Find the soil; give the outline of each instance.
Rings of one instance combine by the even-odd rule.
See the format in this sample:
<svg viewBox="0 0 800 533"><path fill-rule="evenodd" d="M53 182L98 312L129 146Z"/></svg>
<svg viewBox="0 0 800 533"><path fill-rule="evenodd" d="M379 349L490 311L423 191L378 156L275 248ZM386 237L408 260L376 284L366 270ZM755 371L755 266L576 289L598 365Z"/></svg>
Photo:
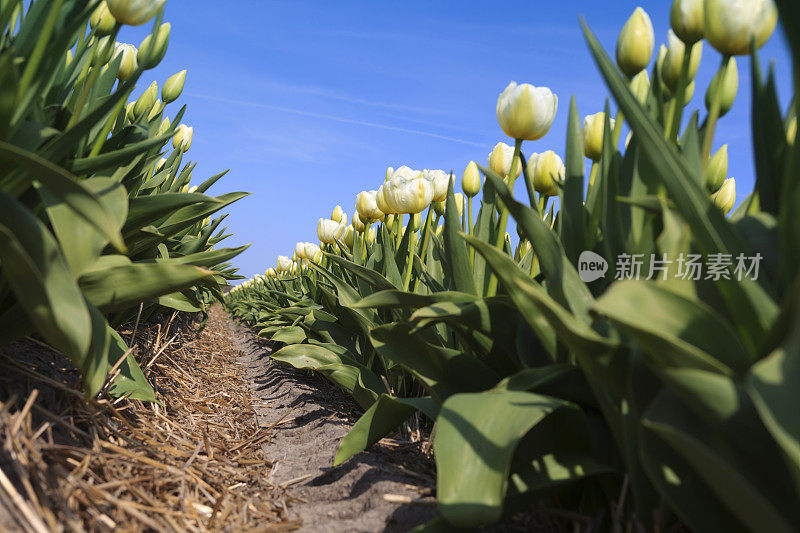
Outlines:
<svg viewBox="0 0 800 533"><path fill-rule="evenodd" d="M242 354L240 361L250 381L258 424L264 427L280 424L273 438L264 447L265 455L274 460L269 476L270 481L280 486L289 486L288 494L294 498L289 507L290 517L302 520L302 531L327 532L382 531L407 531L433 518L436 514L432 488L435 480L433 465L418 448L422 445L385 439L372 448L357 455L341 466L333 468L333 459L340 442L354 424L357 407L351 398L318 375L269 360L270 346L256 338L251 330L235 324L228 318L228 329L236 347Z"/></svg>

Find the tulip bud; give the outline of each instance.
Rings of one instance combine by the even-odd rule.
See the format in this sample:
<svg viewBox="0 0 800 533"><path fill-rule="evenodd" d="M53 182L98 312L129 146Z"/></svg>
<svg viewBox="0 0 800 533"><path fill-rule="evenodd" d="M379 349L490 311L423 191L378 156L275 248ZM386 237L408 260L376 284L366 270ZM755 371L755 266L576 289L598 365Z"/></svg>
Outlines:
<svg viewBox="0 0 800 533"><path fill-rule="evenodd" d="M739 77L738 74L738 69L735 58L730 58L727 67L718 71L712 80L706 92L705 101L706 107L709 111L712 106L714 98L717 98L719 103L719 117L723 116L730 111L733 106L738 90Z"/></svg>
<svg viewBox="0 0 800 533"><path fill-rule="evenodd" d="M93 65L99 66L107 64L113 56L116 43L109 38L111 37L105 37L97 41L93 46L93 52L92 59Z"/></svg>
<svg viewBox="0 0 800 533"><path fill-rule="evenodd" d="M704 0L674 0L672 5L670 17L671 27L674 32L685 44L690 45L699 41L703 38L704 30Z"/></svg>
<svg viewBox="0 0 800 533"><path fill-rule="evenodd" d="M134 108L135 117L140 117L146 114L148 114L155 104L157 99L158 91L157 83L153 82L136 101Z"/></svg>
<svg viewBox="0 0 800 533"><path fill-rule="evenodd" d="M121 24L125 24L135 26L141 25L153 18L164 5L167 0L106 0L108 9L117 21Z"/></svg>
<svg viewBox="0 0 800 533"><path fill-rule="evenodd" d="M777 24L778 12L773 0L705 0L704 4L705 14L705 37L713 47L725 56L744 55L750 54L752 41L755 41L756 49L761 48L771 36Z"/></svg>
<svg viewBox="0 0 800 533"><path fill-rule="evenodd" d="M171 29L170 23L163 23L157 30L157 35L154 41L153 34L148 35L142 42L139 48L137 58L140 66L145 70L153 68L159 64L163 58L166 52L168 47Z"/></svg>
<svg viewBox="0 0 800 533"><path fill-rule="evenodd" d="M343 210L340 205L337 205L334 209L331 216L331 219L339 223L346 222L346 219L344 219L344 214Z"/></svg>
<svg viewBox="0 0 800 533"><path fill-rule="evenodd" d="M445 211L445 201L441 201L437 202L433 202L432 205L436 214L439 216L443 215Z"/></svg>
<svg viewBox="0 0 800 533"><path fill-rule="evenodd" d="M267 277L272 277L273 279L276 275L276 272L274 268L272 267L271 267L267 269L265 273Z"/></svg>
<svg viewBox="0 0 800 533"><path fill-rule="evenodd" d="M787 127L787 132L786 136L787 138L787 142L789 146L793 146L795 142L797 129L797 117L793 117L789 123Z"/></svg>
<svg viewBox="0 0 800 533"><path fill-rule="evenodd" d="M387 214L384 218L383 222L386 227L390 229L394 227L395 219L395 218L394 214Z"/></svg>
<svg viewBox="0 0 800 533"><path fill-rule="evenodd" d="M669 89L674 92L677 87L683 65L684 58L686 51L686 47L682 41L676 36L672 30L668 31L668 48L660 70L662 78ZM698 42L692 49L689 61L689 66L687 82L694 79L698 70L702 54L702 42Z"/></svg>
<svg viewBox="0 0 800 533"><path fill-rule="evenodd" d="M367 232L366 236L366 240L368 244L374 244L376 240L376 236L377 230L374 226Z"/></svg>
<svg viewBox="0 0 800 533"><path fill-rule="evenodd" d="M642 70L641 72L632 78L630 85L630 89L640 104L645 105L650 91L650 80L648 72L646 70Z"/></svg>
<svg viewBox="0 0 800 533"><path fill-rule="evenodd" d="M166 159L162 157L158 161L155 165L154 168L154 173L158 173L163 167L166 162Z"/></svg>
<svg viewBox="0 0 800 533"><path fill-rule="evenodd" d="M162 88L162 98L165 104L168 104L174 101L179 97L183 90L187 71L185 69L180 72L172 76L167 80Z"/></svg>
<svg viewBox="0 0 800 533"><path fill-rule="evenodd" d="M354 244L354 228L348 225L344 231L343 240L344 244L349 248L352 249Z"/></svg>
<svg viewBox="0 0 800 533"><path fill-rule="evenodd" d="M113 31L116 24L116 20L110 12L106 2L102 1L99 6L95 9L90 18L90 25L95 34L100 37L110 35Z"/></svg>
<svg viewBox="0 0 800 533"><path fill-rule="evenodd" d="M148 115L148 121L152 121L158 114L162 112L164 107L160 99L158 99L153 106L150 111Z"/></svg>
<svg viewBox="0 0 800 533"><path fill-rule="evenodd" d="M128 120L131 124L135 121L137 116L135 110L135 102L131 102L127 104L126 109L126 120Z"/></svg>
<svg viewBox="0 0 800 533"><path fill-rule="evenodd" d="M345 226L339 222L331 219L324 219L320 218L318 224L318 236L321 242L326 243L333 243L334 241L342 236Z"/></svg>
<svg viewBox="0 0 800 533"><path fill-rule="evenodd" d="M462 189L467 196L471 198L475 196L480 192L481 186L480 174L477 165L474 161L470 161L467 166L462 177Z"/></svg>
<svg viewBox="0 0 800 533"><path fill-rule="evenodd" d="M713 193L718 191L724 182L728 172L728 144L721 147L710 159L705 174L705 183L709 192Z"/></svg>
<svg viewBox="0 0 800 533"><path fill-rule="evenodd" d="M464 205L465 201L464 195L461 193L455 193L454 195L455 203L457 208L459 219L463 216Z"/></svg>
<svg viewBox="0 0 800 533"><path fill-rule="evenodd" d="M164 117L161 123L157 132L157 136L160 136L166 133L169 129L171 125L169 117Z"/></svg>
<svg viewBox="0 0 800 533"><path fill-rule="evenodd" d="M64 65L67 69L71 64L74 58L73 55L71 48L69 51L68 49L65 57L65 61Z"/></svg>
<svg viewBox="0 0 800 533"><path fill-rule="evenodd" d="M357 211L352 215L351 223L353 227L357 232L362 233L366 230L366 226L360 217Z"/></svg>
<svg viewBox="0 0 800 533"><path fill-rule="evenodd" d="M505 178L511 173L512 163L515 148L499 141L489 155L488 168L500 176L500 177ZM518 160L516 164L516 172L512 179L516 179L521 174L521 161Z"/></svg>
<svg viewBox="0 0 800 533"><path fill-rule="evenodd" d="M557 96L553 94L549 88L543 87L535 87L529 84L518 85L513 80L498 97L496 111L498 122L506 134L515 139L534 140L540 139L549 131L555 116L557 108Z"/></svg>
<svg viewBox="0 0 800 533"><path fill-rule="evenodd" d="M599 161L602 155L604 135L604 131L606 116L603 111L598 113L585 117L583 130L584 152L585 156L593 161ZM615 120L610 118L611 131L615 126Z"/></svg>
<svg viewBox="0 0 800 533"><path fill-rule="evenodd" d="M125 43L124 44L116 43L115 48L114 57L121 55L121 60L116 77L120 82L126 81L134 72L138 67L136 56L137 52L136 48L132 45Z"/></svg>
<svg viewBox="0 0 800 533"><path fill-rule="evenodd" d="M413 232L418 232L421 226L421 214L419 213L414 213L410 218L410 223L412 227Z"/></svg>
<svg viewBox="0 0 800 533"><path fill-rule="evenodd" d="M290 259L286 256L280 255L277 258L277 264L276 264L278 272L286 272L290 270L292 264Z"/></svg>
<svg viewBox="0 0 800 533"><path fill-rule="evenodd" d="M562 159L552 151L548 151L540 154L533 154L530 158L527 166L529 176L532 176L534 187L536 191L545 196L557 196L559 191L557 182L563 182L565 175L565 168Z"/></svg>
<svg viewBox="0 0 800 533"><path fill-rule="evenodd" d="M734 177L729 179L725 180L718 192L712 196L713 203L722 210L724 214L728 214L734 206L736 198L735 189L735 181Z"/></svg>
<svg viewBox="0 0 800 533"><path fill-rule="evenodd" d="M173 148L182 150L180 152L187 152L191 145L193 134L193 128L187 126L183 124L180 124L173 138Z"/></svg>
<svg viewBox="0 0 800 533"><path fill-rule="evenodd" d="M641 7L637 7L621 31L618 41L616 51L617 62L621 70L630 78L646 68L650 61L653 53L655 39L653 27L650 17Z"/></svg>

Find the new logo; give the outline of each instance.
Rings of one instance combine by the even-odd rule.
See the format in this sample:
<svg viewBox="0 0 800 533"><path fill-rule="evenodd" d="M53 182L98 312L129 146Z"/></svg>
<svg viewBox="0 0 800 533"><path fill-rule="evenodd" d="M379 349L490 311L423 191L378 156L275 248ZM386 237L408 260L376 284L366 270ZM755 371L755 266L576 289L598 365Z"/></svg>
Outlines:
<svg viewBox="0 0 800 533"><path fill-rule="evenodd" d="M582 251L579 257L578 264L578 271L580 279L587 283L597 280L605 275L608 270L608 263L603 257L591 251Z"/></svg>

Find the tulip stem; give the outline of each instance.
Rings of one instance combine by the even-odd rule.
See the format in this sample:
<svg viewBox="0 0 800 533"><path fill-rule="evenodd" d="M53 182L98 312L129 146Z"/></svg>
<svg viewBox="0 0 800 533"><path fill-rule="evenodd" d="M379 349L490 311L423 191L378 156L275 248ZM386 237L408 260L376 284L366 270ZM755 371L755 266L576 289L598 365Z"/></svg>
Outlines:
<svg viewBox="0 0 800 533"><path fill-rule="evenodd" d="M703 170L705 171L708 165L709 159L717 122L720 115L720 99L721 93L724 89L724 83L719 83L717 87L717 92L712 97L711 107L706 122L702 150L702 158ZM731 57L726 55L723 58L718 74L720 81L725 80L727 75L726 71L730 63Z"/></svg>
<svg viewBox="0 0 800 533"><path fill-rule="evenodd" d="M686 93L689 83L689 71L691 63L691 57L695 44L691 44L685 48L681 69L675 94L671 100L665 124L667 139L676 142L679 135L681 121L684 107L687 102L685 101Z"/></svg>
<svg viewBox="0 0 800 533"><path fill-rule="evenodd" d="M411 239L409 239L408 248L407 259L405 267L404 280L404 291L408 291L410 284L411 275L413 270L414 244ZM416 235L416 233L412 233L412 235Z"/></svg>
<svg viewBox="0 0 800 533"><path fill-rule="evenodd" d="M468 225L467 229L468 231L468 235L473 235L474 231L473 224L473 213L472 208L473 206L472 197L468 197L468 210L467 208L468 216ZM470 265L473 266L474 264L474 247L470 246L469 251Z"/></svg>
<svg viewBox="0 0 800 533"><path fill-rule="evenodd" d="M102 69L102 65L98 64L93 64L89 76L81 90L80 94L74 108L73 113L68 124L68 128L73 127L80 119L82 110L85 105L94 86L98 79ZM120 26L119 24L116 24L113 32L108 38L108 44L115 42ZM94 46L103 47L102 41L98 41ZM91 64L96 59L92 57L87 60Z"/></svg>
<svg viewBox="0 0 800 533"><path fill-rule="evenodd" d="M599 166L598 161L593 161L592 164L590 173L589 184L589 190L593 186ZM588 190L587 192L587 199L588 197Z"/></svg>
<svg viewBox="0 0 800 533"><path fill-rule="evenodd" d="M399 250L402 238L402 226L403 214L399 213L396 216L395 223L396 237L395 235L396 245L396 251Z"/></svg>
<svg viewBox="0 0 800 533"><path fill-rule="evenodd" d="M125 106L125 99L120 99L105 124L103 129L98 136L89 155L90 158L97 156L100 152L107 139L110 132L116 121L119 114Z"/></svg>
<svg viewBox="0 0 800 533"><path fill-rule="evenodd" d="M496 242L496 247L503 252L505 241L505 236L509 213L507 206L503 205L502 207ZM513 187L523 139L516 139L515 142L514 152L508 177L508 182L510 191L513 195ZM492 274L487 292L487 296L492 296L496 295L498 282L497 276Z"/></svg>
<svg viewBox="0 0 800 533"><path fill-rule="evenodd" d="M427 214L424 226L424 237L422 242L420 254L420 258L424 261L426 254L427 247L430 236L432 217L433 219L433 206L430 204Z"/></svg>

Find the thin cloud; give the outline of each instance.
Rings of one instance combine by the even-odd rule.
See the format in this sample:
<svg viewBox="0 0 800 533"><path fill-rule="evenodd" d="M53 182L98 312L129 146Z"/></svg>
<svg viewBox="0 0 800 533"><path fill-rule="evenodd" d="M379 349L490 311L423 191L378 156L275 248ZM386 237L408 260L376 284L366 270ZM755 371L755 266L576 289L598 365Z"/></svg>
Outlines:
<svg viewBox="0 0 800 533"><path fill-rule="evenodd" d="M298 115L329 120L347 124L357 125L427 137L453 142L475 147L486 148L486 144L459 138L418 130L360 120L291 108L266 104L219 97L195 93L186 93L189 95L199 98L237 105L241 105L261 108Z"/></svg>

